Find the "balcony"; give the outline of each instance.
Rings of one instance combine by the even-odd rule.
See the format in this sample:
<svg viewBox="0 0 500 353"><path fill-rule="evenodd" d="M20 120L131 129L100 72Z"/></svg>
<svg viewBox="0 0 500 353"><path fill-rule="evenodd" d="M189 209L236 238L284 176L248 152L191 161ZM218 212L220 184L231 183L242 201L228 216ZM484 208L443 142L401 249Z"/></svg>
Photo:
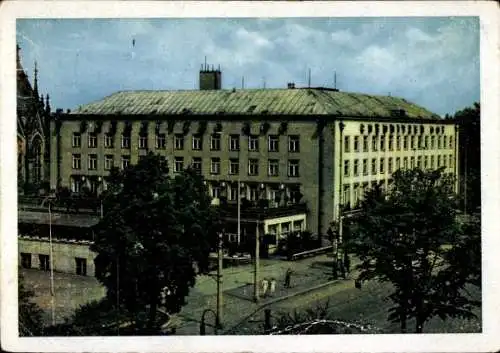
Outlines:
<svg viewBox="0 0 500 353"><path fill-rule="evenodd" d="M247 222L253 222L259 220L270 219L305 213L308 211L306 203L302 202L298 203L276 204L269 204L268 200L250 201L244 200L240 206L240 220ZM221 217L227 220L237 220L238 214L238 206L236 202L232 202L220 201L218 205L221 215Z"/></svg>

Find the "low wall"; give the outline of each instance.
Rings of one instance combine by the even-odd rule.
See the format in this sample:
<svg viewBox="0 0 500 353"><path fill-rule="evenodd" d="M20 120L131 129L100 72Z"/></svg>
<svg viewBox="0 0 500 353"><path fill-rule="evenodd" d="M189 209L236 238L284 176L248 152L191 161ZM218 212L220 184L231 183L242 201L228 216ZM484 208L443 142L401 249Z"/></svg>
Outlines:
<svg viewBox="0 0 500 353"><path fill-rule="evenodd" d="M89 249L90 242L79 242L67 240L52 240L53 256L53 261L54 271L73 274L77 274L76 258L86 259L86 276L95 276L95 271L94 260L97 254ZM31 268L40 268L39 255L50 255L50 247L49 239L23 236L19 236L18 240L19 262L21 266L21 253L31 254Z"/></svg>

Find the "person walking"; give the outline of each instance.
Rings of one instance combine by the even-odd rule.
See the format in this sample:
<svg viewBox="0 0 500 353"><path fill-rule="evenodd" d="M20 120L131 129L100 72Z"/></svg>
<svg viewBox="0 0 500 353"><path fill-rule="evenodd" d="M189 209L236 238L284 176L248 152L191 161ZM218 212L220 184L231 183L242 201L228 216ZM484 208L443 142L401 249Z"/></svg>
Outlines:
<svg viewBox="0 0 500 353"><path fill-rule="evenodd" d="M274 295L276 288L276 280L275 278L271 278L270 282L270 286L269 293L270 291L270 296L274 296Z"/></svg>
<svg viewBox="0 0 500 353"><path fill-rule="evenodd" d="M267 293L267 291L269 283L267 279L265 278L264 278L261 283L262 285L262 297L266 297Z"/></svg>
<svg viewBox="0 0 500 353"><path fill-rule="evenodd" d="M285 275L285 288L290 288L291 286L291 278L292 270L289 268L288 268Z"/></svg>

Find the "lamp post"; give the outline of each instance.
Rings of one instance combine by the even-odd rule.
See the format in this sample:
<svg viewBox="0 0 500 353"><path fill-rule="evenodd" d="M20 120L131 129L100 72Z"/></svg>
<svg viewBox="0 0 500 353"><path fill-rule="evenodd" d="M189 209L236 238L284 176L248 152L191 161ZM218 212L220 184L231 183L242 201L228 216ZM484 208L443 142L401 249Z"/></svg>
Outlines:
<svg viewBox="0 0 500 353"><path fill-rule="evenodd" d="M221 231L218 236L218 255L217 278L217 297L216 320L216 325L217 329L222 328L222 307L223 303L222 286L222 282L223 254L222 248L223 242L223 234Z"/></svg>
<svg viewBox="0 0 500 353"><path fill-rule="evenodd" d="M51 317L52 325L55 325L55 300L54 283L53 262L54 264L53 255L52 232L52 220L51 207L51 203L50 200L48 205L49 219L49 244L50 250L49 248L50 257L49 255L50 261L50 282L51 304Z"/></svg>
<svg viewBox="0 0 500 353"><path fill-rule="evenodd" d="M260 256L260 232L261 214L261 210L262 209L258 208L257 215L255 243L255 258L254 265L255 263L254 276L254 302L257 304L260 298L259 287L259 278ZM260 184L260 189L263 190L265 186L264 184Z"/></svg>

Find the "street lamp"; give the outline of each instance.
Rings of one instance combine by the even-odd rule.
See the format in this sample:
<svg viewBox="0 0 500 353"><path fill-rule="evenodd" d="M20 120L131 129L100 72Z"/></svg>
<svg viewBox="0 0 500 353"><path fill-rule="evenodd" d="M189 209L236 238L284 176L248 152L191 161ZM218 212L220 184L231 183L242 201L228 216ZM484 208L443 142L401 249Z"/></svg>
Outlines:
<svg viewBox="0 0 500 353"><path fill-rule="evenodd" d="M223 303L222 286L222 279L223 257L222 247L223 243L223 233L219 231L218 240L218 255L217 278L217 295L216 328L222 328L222 307Z"/></svg>
<svg viewBox="0 0 500 353"><path fill-rule="evenodd" d="M260 245L260 234L261 212L260 207L257 212L257 220L255 242L255 254L254 285L254 301L256 304L259 300L259 277ZM261 190L263 190L265 186L262 183L260 186Z"/></svg>
<svg viewBox="0 0 500 353"><path fill-rule="evenodd" d="M49 219L49 244L50 250L49 248L50 256L50 281L51 303L52 315L51 317L52 321L52 325L55 325L55 303L54 280L53 266L54 262L53 255L52 232L52 220L51 207L51 203L50 200L48 205Z"/></svg>

